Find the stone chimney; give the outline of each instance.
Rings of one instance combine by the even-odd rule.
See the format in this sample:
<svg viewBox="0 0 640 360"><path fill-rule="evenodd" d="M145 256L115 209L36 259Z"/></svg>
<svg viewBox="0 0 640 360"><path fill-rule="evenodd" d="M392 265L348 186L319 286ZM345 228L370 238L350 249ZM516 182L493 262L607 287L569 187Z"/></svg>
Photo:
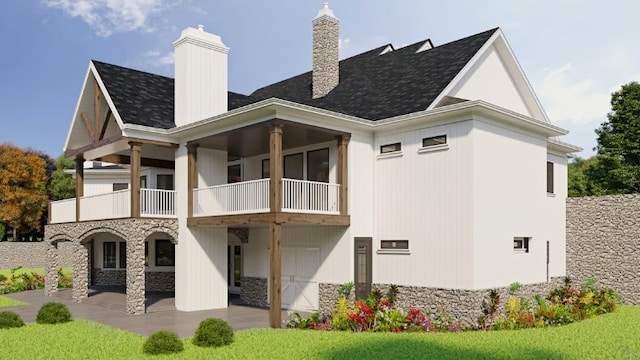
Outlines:
<svg viewBox="0 0 640 360"><path fill-rule="evenodd" d="M188 28L182 31L180 38L173 43L175 53L175 78L174 91L175 121L177 127L227 112L228 108L227 61L229 49L222 42L219 36L205 32L203 25L198 25L198 29Z"/></svg>
<svg viewBox="0 0 640 360"><path fill-rule="evenodd" d="M334 14L326 2L324 5L312 22L313 28L313 60L312 83L312 95L314 99L325 96L339 84L339 20Z"/></svg>

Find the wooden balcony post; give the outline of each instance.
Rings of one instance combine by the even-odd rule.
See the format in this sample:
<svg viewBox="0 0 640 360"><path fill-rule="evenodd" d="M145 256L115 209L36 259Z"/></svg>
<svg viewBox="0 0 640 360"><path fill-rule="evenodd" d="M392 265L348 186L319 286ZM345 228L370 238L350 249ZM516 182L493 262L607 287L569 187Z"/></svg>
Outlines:
<svg viewBox="0 0 640 360"><path fill-rule="evenodd" d="M283 133L281 124L277 123L270 126L270 209L272 213L281 211L282 207L282 178L283 168L282 145L282 137Z"/></svg>
<svg viewBox="0 0 640 360"><path fill-rule="evenodd" d="M130 180L131 186L130 190L131 206L131 218L140 218L140 194L141 190L140 181L141 154L141 143L137 142L129 142L130 148Z"/></svg>
<svg viewBox="0 0 640 360"><path fill-rule="evenodd" d="M342 135L337 137L337 147L338 151L337 162L337 181L340 186L339 191L339 199L340 215L348 215L348 145L350 138L348 135Z"/></svg>
<svg viewBox="0 0 640 360"><path fill-rule="evenodd" d="M281 247L282 225L274 222L269 225L270 231L270 312L270 326L273 328L281 328Z"/></svg>
<svg viewBox="0 0 640 360"><path fill-rule="evenodd" d="M83 197L84 191L84 159L82 155L78 155L75 160L76 180L76 222L80 221L80 198Z"/></svg>
<svg viewBox="0 0 640 360"><path fill-rule="evenodd" d="M187 157L188 165L188 177L187 181L188 193L187 197L188 199L188 219L193 217L194 204L193 199L193 190L198 188L198 175L197 154L197 150L200 144L194 143L187 144L188 158Z"/></svg>

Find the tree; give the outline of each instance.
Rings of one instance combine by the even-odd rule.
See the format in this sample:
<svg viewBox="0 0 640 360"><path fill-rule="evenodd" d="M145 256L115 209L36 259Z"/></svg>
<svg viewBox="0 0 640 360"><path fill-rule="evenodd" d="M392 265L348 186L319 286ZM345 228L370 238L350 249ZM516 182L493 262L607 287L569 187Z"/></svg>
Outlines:
<svg viewBox="0 0 640 360"><path fill-rule="evenodd" d="M607 115L608 119L596 131L598 144L596 148L598 161L591 170L592 180L596 183L601 184L606 193L611 194L640 192L640 84L636 82L631 82L622 86L620 90L612 93L611 100L612 111Z"/></svg>
<svg viewBox="0 0 640 360"><path fill-rule="evenodd" d="M46 189L47 178L45 161L35 153L25 153L15 146L8 144L0 144L0 221L12 228L16 241L18 232L40 229L41 225L40 221L48 200Z"/></svg>
<svg viewBox="0 0 640 360"><path fill-rule="evenodd" d="M64 155L60 155L55 161L55 166L56 168L51 177L48 190L51 199L54 200L66 199L75 197L75 182L72 175L63 171L66 169L75 169L75 163L73 160L65 158Z"/></svg>

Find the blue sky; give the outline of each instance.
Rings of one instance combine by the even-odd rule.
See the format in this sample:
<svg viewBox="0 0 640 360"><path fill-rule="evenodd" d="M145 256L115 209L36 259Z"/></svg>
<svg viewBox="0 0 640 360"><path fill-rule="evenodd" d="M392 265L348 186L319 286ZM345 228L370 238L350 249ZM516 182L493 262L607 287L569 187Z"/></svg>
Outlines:
<svg viewBox="0 0 640 360"><path fill-rule="evenodd" d="M0 54L0 142L11 142L20 147L33 147L56 157L61 153L89 60L94 59L173 77L172 44L183 28L203 24L207 31L220 35L231 51L229 55L229 90L247 94L260 87L309 70L311 66L311 20L322 6L322 1L278 0L191 1L185 0L8 0L0 13L0 36L3 48ZM572 131L564 140L585 148L580 156L590 156L596 143L593 130L606 120L611 92L630 81L640 81L640 54L637 25L640 3L614 0L604 1L518 1L335 0L329 4L341 21L341 59L387 43L399 47L431 37L435 46L498 26L502 28L514 52L553 123Z"/></svg>

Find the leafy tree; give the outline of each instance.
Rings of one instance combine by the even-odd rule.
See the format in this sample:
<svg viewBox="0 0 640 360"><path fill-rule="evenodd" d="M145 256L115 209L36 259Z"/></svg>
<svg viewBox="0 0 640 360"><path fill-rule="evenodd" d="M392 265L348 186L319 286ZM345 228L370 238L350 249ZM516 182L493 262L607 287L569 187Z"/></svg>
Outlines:
<svg viewBox="0 0 640 360"><path fill-rule="evenodd" d="M46 173L46 163L41 157L33 153L26 153L11 144L0 144L0 221L12 228L16 241L18 232L40 229L42 215L48 200L46 189L47 178Z"/></svg>
<svg viewBox="0 0 640 360"><path fill-rule="evenodd" d="M622 86L620 90L612 93L611 100L612 111L608 115L608 121L604 122L596 131L598 144L596 148L598 161L590 170L589 176L595 183L600 184L607 194L611 194L640 192L640 83L632 82Z"/></svg>
<svg viewBox="0 0 640 360"><path fill-rule="evenodd" d="M73 160L65 158L64 155L60 155L55 161L55 170L53 173L49 182L48 191L52 200L66 199L75 197L75 182L72 175L64 172L65 169L75 169L75 163Z"/></svg>

